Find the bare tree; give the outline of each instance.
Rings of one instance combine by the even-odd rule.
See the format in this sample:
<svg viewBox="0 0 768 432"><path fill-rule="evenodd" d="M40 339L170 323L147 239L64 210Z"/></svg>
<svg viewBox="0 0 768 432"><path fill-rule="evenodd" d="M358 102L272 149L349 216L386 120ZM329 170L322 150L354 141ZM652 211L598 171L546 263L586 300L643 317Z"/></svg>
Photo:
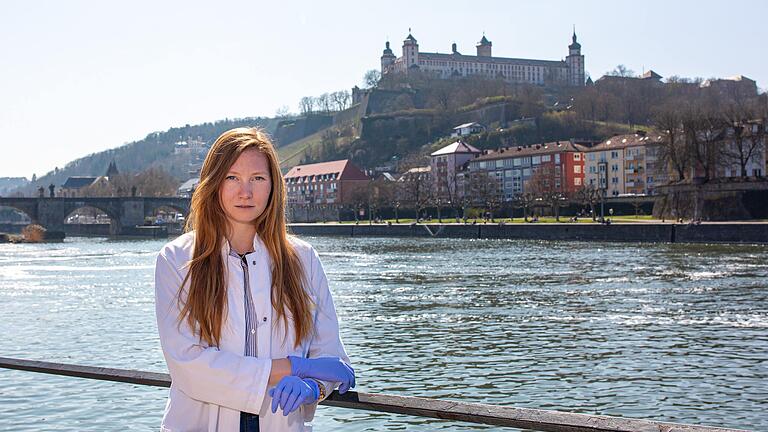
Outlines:
<svg viewBox="0 0 768 432"><path fill-rule="evenodd" d="M665 139L659 147L659 160L663 166L668 166L672 168L677 175L677 180L684 180L691 161L691 156L686 145L685 139L683 135L683 128L682 124L683 118L679 111L681 107L672 103L668 103L657 109L654 115L654 125L661 133Z"/></svg>
<svg viewBox="0 0 768 432"><path fill-rule="evenodd" d="M330 94L330 98L336 110L340 111L344 110L348 108L351 97L349 92L345 90L340 90L342 91L337 91Z"/></svg>
<svg viewBox="0 0 768 432"><path fill-rule="evenodd" d="M584 185L576 191L575 196L575 200L585 207L589 207L591 216L594 222L597 218L596 211L596 205L600 202L601 198L601 191L593 185Z"/></svg>
<svg viewBox="0 0 768 432"><path fill-rule="evenodd" d="M738 164L741 178L748 178L747 164L764 151L765 143L765 120L766 116L764 108L759 106L746 106L742 104L732 104L723 110L723 117L732 134L732 145L727 145L725 149L728 159Z"/></svg>
<svg viewBox="0 0 768 432"><path fill-rule="evenodd" d="M316 107L315 98L306 96L302 97L299 103L299 110L302 115L309 115L315 112Z"/></svg>
<svg viewBox="0 0 768 432"><path fill-rule="evenodd" d="M624 65L623 64L619 64L613 70L606 73L606 75L624 77L633 77L635 76L635 72Z"/></svg>
<svg viewBox="0 0 768 432"><path fill-rule="evenodd" d="M380 71L375 69L371 69L365 73L363 78L364 84L366 88L373 88L377 87L381 79L381 75Z"/></svg>

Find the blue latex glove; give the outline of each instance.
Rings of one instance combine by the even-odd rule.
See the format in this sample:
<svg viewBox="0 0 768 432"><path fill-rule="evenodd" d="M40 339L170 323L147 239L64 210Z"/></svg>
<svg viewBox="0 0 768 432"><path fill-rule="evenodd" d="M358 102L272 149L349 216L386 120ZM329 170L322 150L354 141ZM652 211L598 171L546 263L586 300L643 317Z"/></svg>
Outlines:
<svg viewBox="0 0 768 432"><path fill-rule="evenodd" d="M355 387L355 379L354 370L348 365L336 357L306 358L291 356L288 357L291 363L291 375L297 376L303 378L313 378L326 381L335 382L340 382L339 393L343 394L351 388Z"/></svg>
<svg viewBox="0 0 768 432"><path fill-rule="evenodd" d="M277 410L278 406L282 407L284 416L288 415L302 405L314 403L319 397L319 388L317 382L311 379L303 379L296 376L286 376L273 388L269 390L268 394L272 397L271 409L274 414Z"/></svg>

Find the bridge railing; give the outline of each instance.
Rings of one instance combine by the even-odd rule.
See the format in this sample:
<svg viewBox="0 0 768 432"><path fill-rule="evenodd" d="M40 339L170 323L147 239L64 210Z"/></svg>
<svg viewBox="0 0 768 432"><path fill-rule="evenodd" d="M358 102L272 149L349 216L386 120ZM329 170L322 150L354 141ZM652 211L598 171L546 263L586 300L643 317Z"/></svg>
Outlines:
<svg viewBox="0 0 768 432"><path fill-rule="evenodd" d="M374 394L350 391L342 395L336 392L320 403L323 405L362 410L401 414L439 419L551 432L628 432L632 431L675 432L737 432L741 430L706 426L671 423L639 419L581 414L556 411L460 402L456 401L381 394ZM91 379L120 382L159 387L169 387L171 383L170 375L162 373L55 363L0 357L0 367L11 369Z"/></svg>

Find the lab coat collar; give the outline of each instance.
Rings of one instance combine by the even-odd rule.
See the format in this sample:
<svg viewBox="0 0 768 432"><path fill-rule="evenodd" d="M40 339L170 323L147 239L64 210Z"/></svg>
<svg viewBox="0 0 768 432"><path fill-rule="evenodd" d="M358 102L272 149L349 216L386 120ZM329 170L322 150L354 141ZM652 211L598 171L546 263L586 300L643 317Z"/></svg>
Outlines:
<svg viewBox="0 0 768 432"><path fill-rule="evenodd" d="M230 256L235 257L239 257L239 255L233 250L229 241L225 236L223 240L222 250L221 251L225 259ZM265 247L257 232L255 235L253 240L252 251L246 254L246 256L250 255L254 253L260 253L264 251Z"/></svg>

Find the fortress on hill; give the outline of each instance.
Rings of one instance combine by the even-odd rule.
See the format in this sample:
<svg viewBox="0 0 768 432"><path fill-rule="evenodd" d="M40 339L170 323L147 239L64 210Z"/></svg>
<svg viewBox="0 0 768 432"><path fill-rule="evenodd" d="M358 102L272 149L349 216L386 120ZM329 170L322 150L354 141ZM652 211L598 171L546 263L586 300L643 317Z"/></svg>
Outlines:
<svg viewBox="0 0 768 432"><path fill-rule="evenodd" d="M568 47L568 56L563 60L558 61L496 57L492 57L492 43L484 35L476 46L477 55L466 55L458 52L456 43L452 44L451 54L420 52L417 40L409 33L403 43L401 57L395 57L388 41L381 57L381 76L394 73L405 74L415 70L430 72L442 78L461 77L476 75L491 78L499 77L510 83L521 83L541 85L556 85L585 86L585 70L584 57L581 53L581 46L574 31L571 43Z"/></svg>

